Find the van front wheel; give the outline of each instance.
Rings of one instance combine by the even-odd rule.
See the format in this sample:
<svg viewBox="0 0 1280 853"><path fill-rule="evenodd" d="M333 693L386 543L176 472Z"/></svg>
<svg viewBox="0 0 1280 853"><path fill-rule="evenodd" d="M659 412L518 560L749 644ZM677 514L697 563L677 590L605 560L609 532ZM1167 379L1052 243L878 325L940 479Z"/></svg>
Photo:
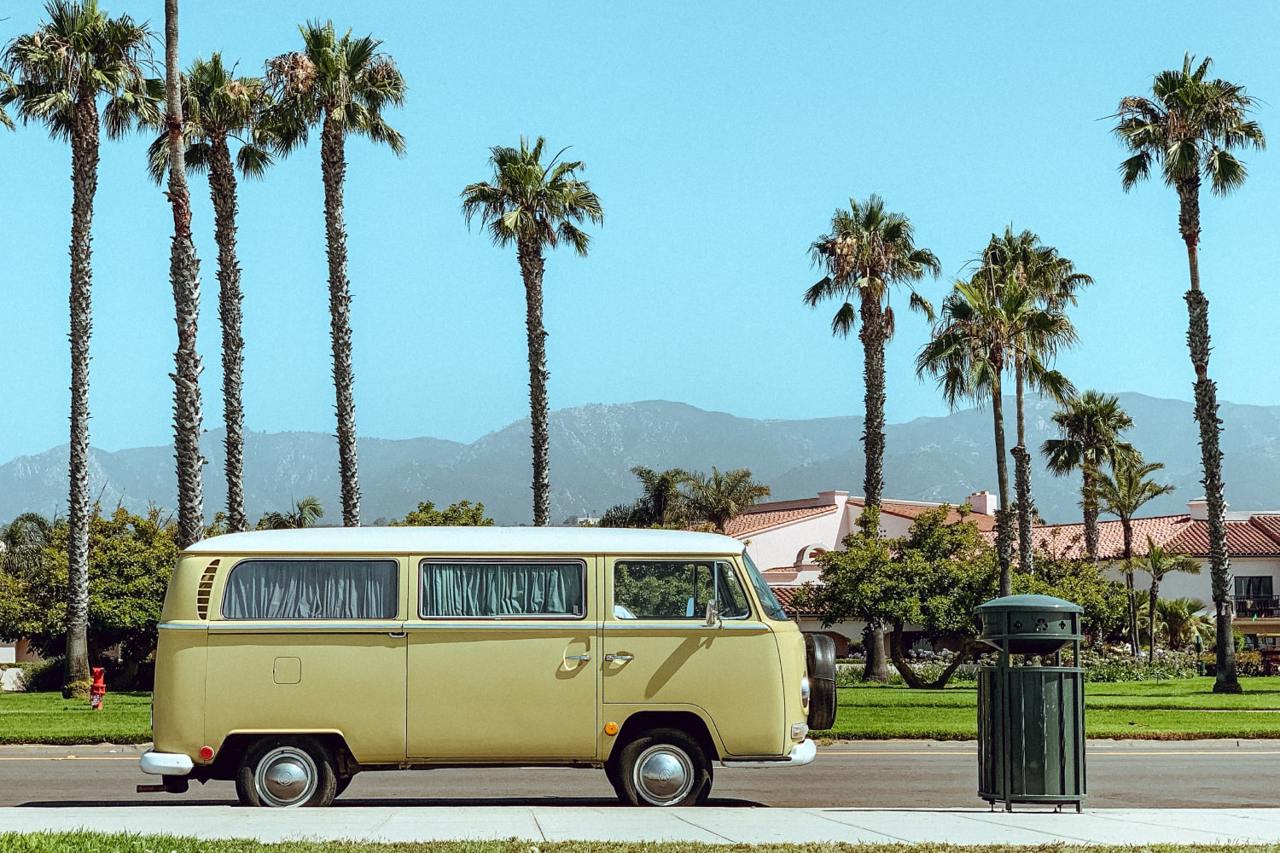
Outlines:
<svg viewBox="0 0 1280 853"><path fill-rule="evenodd" d="M712 783L711 763L696 739L679 729L661 728L643 733L622 747L616 770L619 798L632 805L665 807L700 805L708 797Z"/></svg>
<svg viewBox="0 0 1280 853"><path fill-rule="evenodd" d="M337 780L332 758L322 744L312 738L267 737L254 742L244 753L237 771L236 786L240 801L243 805L279 808L316 807L330 805L336 795Z"/></svg>

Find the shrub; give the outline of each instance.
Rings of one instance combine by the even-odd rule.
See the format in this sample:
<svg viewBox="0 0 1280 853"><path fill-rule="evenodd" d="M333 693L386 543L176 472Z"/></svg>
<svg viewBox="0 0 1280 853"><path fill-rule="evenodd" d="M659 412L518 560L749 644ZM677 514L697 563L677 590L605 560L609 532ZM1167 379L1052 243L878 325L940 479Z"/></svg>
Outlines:
<svg viewBox="0 0 1280 853"><path fill-rule="evenodd" d="M1236 651L1235 657L1237 676L1260 676L1264 674L1260 651L1255 650ZM1205 665L1207 675L1214 675L1216 671L1216 655L1212 652L1207 652L1201 655L1201 659Z"/></svg>
<svg viewBox="0 0 1280 853"><path fill-rule="evenodd" d="M1133 658L1126 649L1118 647L1097 649L1086 649L1082 655L1086 681L1105 683L1122 682L1154 681L1190 677L1197 675L1195 653L1158 650L1155 661L1150 662L1142 658Z"/></svg>
<svg viewBox="0 0 1280 853"><path fill-rule="evenodd" d="M39 661L22 664L24 689L29 692L37 692L60 691L63 685L64 671L64 659L60 657L55 657Z"/></svg>

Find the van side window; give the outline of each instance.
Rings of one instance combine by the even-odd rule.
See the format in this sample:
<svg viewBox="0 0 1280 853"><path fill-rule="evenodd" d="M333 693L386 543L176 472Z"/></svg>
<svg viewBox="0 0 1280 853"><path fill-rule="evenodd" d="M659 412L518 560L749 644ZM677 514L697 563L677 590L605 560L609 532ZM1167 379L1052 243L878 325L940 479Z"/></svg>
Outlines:
<svg viewBox="0 0 1280 853"><path fill-rule="evenodd" d="M234 567L227 581L222 604L222 618L232 620L281 619L393 619L397 616L399 593L398 564L395 560L281 559L242 561Z"/></svg>
<svg viewBox="0 0 1280 853"><path fill-rule="evenodd" d="M466 618L537 617L583 618L585 614L585 563L578 561L448 561L424 560L421 565L421 618L459 617Z"/></svg>
<svg viewBox="0 0 1280 853"><path fill-rule="evenodd" d="M719 578L719 591L716 597L721 617L725 619L743 618L749 615L746 598L731 564L717 561L685 562L686 561L636 561L616 562L614 572L614 596L613 613L615 619L705 619L707 603L712 599L713 579Z"/></svg>

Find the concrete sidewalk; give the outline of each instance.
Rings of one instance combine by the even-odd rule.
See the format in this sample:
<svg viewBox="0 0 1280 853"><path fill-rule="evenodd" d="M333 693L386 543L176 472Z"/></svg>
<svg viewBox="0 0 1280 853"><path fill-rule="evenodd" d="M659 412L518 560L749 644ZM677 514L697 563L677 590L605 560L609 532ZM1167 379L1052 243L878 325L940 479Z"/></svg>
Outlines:
<svg viewBox="0 0 1280 853"><path fill-rule="evenodd" d="M1010 814L973 809L941 810L881 810L826 808L780 809L707 807L677 810L567 807L335 807L326 809L283 811L229 807L143 806L137 807L0 808L0 831L28 832L85 829L108 832L159 833L214 838L251 838L267 842L297 839L388 841L496 840L513 838L535 841L685 841L715 843L812 842L931 842L955 844L1040 844L1053 843L1140 845L1163 843L1210 844L1280 843L1280 809L1096 809L1083 813L1018 812Z"/></svg>

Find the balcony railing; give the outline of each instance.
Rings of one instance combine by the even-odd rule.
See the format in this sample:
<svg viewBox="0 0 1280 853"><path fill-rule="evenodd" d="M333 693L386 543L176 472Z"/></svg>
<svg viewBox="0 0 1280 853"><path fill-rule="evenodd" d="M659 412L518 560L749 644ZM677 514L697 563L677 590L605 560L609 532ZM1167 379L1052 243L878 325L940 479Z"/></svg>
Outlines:
<svg viewBox="0 0 1280 853"><path fill-rule="evenodd" d="M1235 615L1237 619L1260 618L1271 618L1280 617L1280 596L1234 596Z"/></svg>

